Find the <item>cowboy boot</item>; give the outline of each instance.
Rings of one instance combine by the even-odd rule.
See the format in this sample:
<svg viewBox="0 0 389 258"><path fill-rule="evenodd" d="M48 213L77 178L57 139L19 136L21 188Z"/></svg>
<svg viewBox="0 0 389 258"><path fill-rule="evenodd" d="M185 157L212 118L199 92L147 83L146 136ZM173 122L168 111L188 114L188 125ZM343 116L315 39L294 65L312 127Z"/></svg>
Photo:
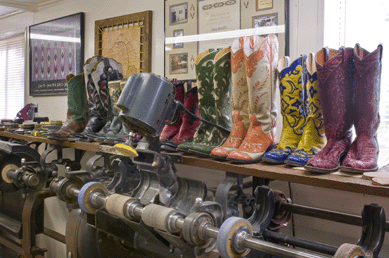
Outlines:
<svg viewBox="0 0 389 258"><path fill-rule="evenodd" d="M68 86L68 105L67 118L65 122L61 128L57 131L52 133L47 137L50 139L66 141L70 135L74 133L79 133L83 131L86 125L88 120L87 115L87 101L84 80L84 74L82 73L75 77L73 74L69 74L66 78Z"/></svg>
<svg viewBox="0 0 389 258"><path fill-rule="evenodd" d="M237 149L240 145L246 135L250 123L248 109L249 102L248 97L248 92L247 79L246 77L244 60L245 60L243 48L246 37L237 38L232 44L231 49L231 89L232 98L231 99L231 104L233 123L231 132L224 144L220 147L214 148L211 153L212 157L223 159L226 159L229 153Z"/></svg>
<svg viewBox="0 0 389 258"><path fill-rule="evenodd" d="M85 63L83 68L86 88L88 100L88 111L89 119L87 124L83 132L77 134L73 134L74 137L79 138L84 138L86 133L95 132L99 131L105 125L106 121L106 116L102 117L101 114L102 107L100 97L97 89L92 79L91 74L94 70L96 64L104 58L101 56L95 56L88 59Z"/></svg>
<svg viewBox="0 0 389 258"><path fill-rule="evenodd" d="M305 116L303 98L304 100L305 82L304 78L307 56L303 54L290 64L289 56L279 60L277 68L279 80L279 85L281 101L281 114L283 118L283 126L281 136L277 148L264 154L263 161L279 164L284 162L287 158L297 147L302 136L305 122Z"/></svg>
<svg viewBox="0 0 389 258"><path fill-rule="evenodd" d="M382 63L382 55L383 47L380 43L375 51L371 53L356 44L354 51L355 77L354 88L355 92L354 107L354 124L357 136L352 145L341 167L341 171L356 173L361 173L369 171L376 171L378 168L377 163L379 148L377 137L377 131L380 121L379 111L380 91Z"/></svg>
<svg viewBox="0 0 389 258"><path fill-rule="evenodd" d="M327 143L324 148L313 157L309 159L305 168L309 171L321 173L330 173L338 170L342 159L345 157L351 145L351 130L353 113L352 109L353 97L354 71L353 52L352 48L346 48L342 47L337 51L332 49L324 48L316 54L316 62L319 92L325 127L325 134L327 138Z"/></svg>
<svg viewBox="0 0 389 258"><path fill-rule="evenodd" d="M202 118L208 121L215 122L216 118L215 103L214 97L212 93L213 89L214 63L214 59L217 52L210 50L206 50L198 55L196 59L196 73L198 89L199 108L199 112ZM181 151L188 152L191 147L195 144L200 143L206 141L209 137L213 128L211 125L201 122L195 134L191 143L187 142L179 144L180 145L176 148Z"/></svg>
<svg viewBox="0 0 389 258"><path fill-rule="evenodd" d="M86 134L86 137L92 140L100 136L103 136L107 134L111 125L114 116L112 113L113 109L109 98L109 92L108 85L109 81L114 81L123 79L123 72L122 65L114 60L108 58L104 58L103 60L97 63L94 70L91 75L93 80L95 84L99 90L99 94L102 106L101 115L106 117L106 123L101 130L97 133L95 132Z"/></svg>
<svg viewBox="0 0 389 258"><path fill-rule="evenodd" d="M232 125L232 120L230 99L231 93L231 48L227 47L219 51L216 55L214 61L214 71L213 84L214 88L213 93L215 101L216 119L216 124L228 130L228 132L219 129L215 127L213 127L209 136L206 141L193 145L188 152L190 152L201 155L209 155L213 149L222 144L227 138Z"/></svg>
<svg viewBox="0 0 389 258"><path fill-rule="evenodd" d="M119 118L120 109L116 106L117 102L122 90L120 86L121 82L120 80L116 80L114 81L109 81L108 83L109 95L109 99L111 103L111 107L112 113L113 118L107 133L102 136L98 134L96 134L100 136L98 136L94 139L95 141L104 142L107 138L108 137L115 137L116 140L116 135L119 133L122 128L122 123Z"/></svg>
<svg viewBox="0 0 389 258"><path fill-rule="evenodd" d="M278 41L276 35L271 34L264 38L257 36L251 36L244 47L245 57L245 64L247 80L249 92L249 103L250 125L246 135L242 143L238 149L228 154L228 159L234 162L247 163L251 163L259 161L268 148L272 146L275 140L276 118L275 92L276 86L276 68L278 57Z"/></svg>
<svg viewBox="0 0 389 258"><path fill-rule="evenodd" d="M163 129L159 136L161 143L171 140L175 135L177 135L180 129L182 123L183 113L181 112L179 117L175 123L171 124L166 124ZM175 99L181 102L182 103L184 103L185 92L184 85L184 81L172 81L172 83L175 87L176 91L175 95Z"/></svg>
<svg viewBox="0 0 389 258"><path fill-rule="evenodd" d="M324 128L324 123L319 93L317 78L317 73L315 63L315 54L310 53L307 60L306 72L307 76L306 81L306 90L304 91L305 99L307 99L305 113L307 114L303 134L298 145L297 149L293 151L291 155L290 154L284 162L293 166L305 166L308 160L318 153L323 148L326 143Z"/></svg>
<svg viewBox="0 0 389 258"><path fill-rule="evenodd" d="M200 124L200 120L192 117L188 113L184 113L181 126L178 134L176 134L170 141L162 142L161 149L166 150L175 151L178 145L185 142L189 143L193 141L193 137L196 131ZM198 98L197 87L193 87L186 92L185 103L184 105L187 110L199 117L200 115L198 105Z"/></svg>

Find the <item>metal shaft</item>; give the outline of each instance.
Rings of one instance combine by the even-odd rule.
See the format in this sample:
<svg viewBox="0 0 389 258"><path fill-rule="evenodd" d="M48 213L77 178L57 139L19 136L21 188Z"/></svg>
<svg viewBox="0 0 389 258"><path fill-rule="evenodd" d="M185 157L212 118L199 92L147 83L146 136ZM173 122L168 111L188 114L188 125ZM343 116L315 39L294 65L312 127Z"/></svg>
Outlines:
<svg viewBox="0 0 389 258"><path fill-rule="evenodd" d="M282 246L262 240L260 240L250 236L246 236L243 240L243 244L245 248L254 249L268 254L282 257L287 258L324 258L323 256L311 254L299 251ZM206 226L204 230L205 237L217 239L219 233L219 229L215 227L210 226ZM144 207L138 206L133 209L133 215L138 217L142 217ZM68 194L73 195L77 197L80 191L74 186L70 186L67 190ZM102 195L97 195L93 197L95 201L97 203L105 204L106 197ZM176 227L182 230L184 224L185 218L177 218L175 222Z"/></svg>

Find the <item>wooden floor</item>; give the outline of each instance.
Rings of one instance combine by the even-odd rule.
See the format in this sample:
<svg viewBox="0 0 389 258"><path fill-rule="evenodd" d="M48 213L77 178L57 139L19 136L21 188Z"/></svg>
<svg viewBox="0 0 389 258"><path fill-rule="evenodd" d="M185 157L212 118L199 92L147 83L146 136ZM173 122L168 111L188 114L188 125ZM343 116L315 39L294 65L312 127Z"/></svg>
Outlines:
<svg viewBox="0 0 389 258"><path fill-rule="evenodd" d="M285 165L273 165L261 163L257 164L234 164L224 161L219 161L209 158L202 158L194 156L185 155L181 153L175 153L174 156L180 156L181 163L186 165L218 170L240 174L290 182L307 185L326 188L377 196L389 197L389 187L386 187L373 185L371 181L360 176L350 175L340 173L326 174L314 174L302 169L295 169ZM20 135L7 132L0 132L0 136L10 138L33 142L39 142L62 146L68 148L74 148L87 151L96 152L105 152L117 154L112 146L106 145L102 145L98 143L75 142L57 141L44 138Z"/></svg>

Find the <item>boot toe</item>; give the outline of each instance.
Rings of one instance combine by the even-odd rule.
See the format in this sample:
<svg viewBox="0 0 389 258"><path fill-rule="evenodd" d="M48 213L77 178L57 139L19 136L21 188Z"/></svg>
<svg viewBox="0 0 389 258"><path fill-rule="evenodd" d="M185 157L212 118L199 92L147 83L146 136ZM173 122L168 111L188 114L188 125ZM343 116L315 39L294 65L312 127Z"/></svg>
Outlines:
<svg viewBox="0 0 389 258"><path fill-rule="evenodd" d="M262 159L263 159L263 161L276 164L282 164L286 160L290 153L281 149L277 149L279 150L270 151L265 153Z"/></svg>
<svg viewBox="0 0 389 258"><path fill-rule="evenodd" d="M237 149L235 148L219 147L215 148L211 151L211 156L219 157L223 157L226 158L230 152L234 151L235 150Z"/></svg>

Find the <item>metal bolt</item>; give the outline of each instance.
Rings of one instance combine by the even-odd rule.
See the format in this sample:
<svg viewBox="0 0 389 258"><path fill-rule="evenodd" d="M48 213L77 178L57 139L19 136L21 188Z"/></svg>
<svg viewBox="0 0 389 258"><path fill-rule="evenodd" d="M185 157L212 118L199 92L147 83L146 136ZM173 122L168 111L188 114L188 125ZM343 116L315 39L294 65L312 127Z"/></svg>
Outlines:
<svg viewBox="0 0 389 258"><path fill-rule="evenodd" d="M199 197L195 199L195 206L199 207L203 202L202 198Z"/></svg>
<svg viewBox="0 0 389 258"><path fill-rule="evenodd" d="M71 172L71 167L68 166L65 168L66 172Z"/></svg>
<svg viewBox="0 0 389 258"><path fill-rule="evenodd" d="M72 258L72 254L73 253L69 252L67 257L70 258Z"/></svg>
<svg viewBox="0 0 389 258"><path fill-rule="evenodd" d="M52 171L52 177L57 177L58 175L58 171Z"/></svg>
<svg viewBox="0 0 389 258"><path fill-rule="evenodd" d="M24 158L21 159L21 164L22 164L26 163L26 159Z"/></svg>

